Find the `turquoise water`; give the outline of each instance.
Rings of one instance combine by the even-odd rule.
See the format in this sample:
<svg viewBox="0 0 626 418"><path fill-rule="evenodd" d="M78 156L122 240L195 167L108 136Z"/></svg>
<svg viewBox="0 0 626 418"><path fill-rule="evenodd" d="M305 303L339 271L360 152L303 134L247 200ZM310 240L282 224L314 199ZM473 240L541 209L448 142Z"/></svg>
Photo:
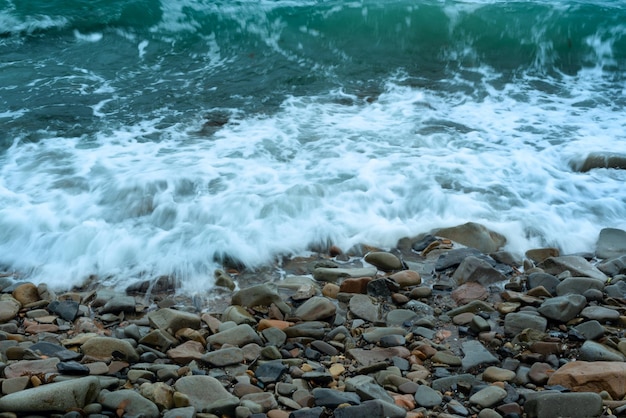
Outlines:
<svg viewBox="0 0 626 418"><path fill-rule="evenodd" d="M211 272L225 256L235 258L252 267L269 262L277 255L304 252L313 244L331 241L346 248L357 243L392 247L398 238L470 220L483 223L507 235L510 250L522 252L531 246L556 245L566 252L591 250L600 227L626 227L625 173L604 169L579 174L570 168L592 151L626 152L626 4L614 1L221 1L12 1L0 2L0 263L40 281L77 284L92 273L108 277L112 284L127 283L142 275L176 274L187 291L209 288Z"/></svg>

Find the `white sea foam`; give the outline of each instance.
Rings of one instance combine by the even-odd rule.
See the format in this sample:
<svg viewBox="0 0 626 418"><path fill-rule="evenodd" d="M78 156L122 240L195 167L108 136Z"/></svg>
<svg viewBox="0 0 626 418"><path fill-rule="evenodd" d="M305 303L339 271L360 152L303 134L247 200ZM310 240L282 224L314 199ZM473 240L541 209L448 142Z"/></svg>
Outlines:
<svg viewBox="0 0 626 418"><path fill-rule="evenodd" d="M402 76L389 81L386 90L371 104L338 90L323 97L289 97L274 115L243 115L233 111L230 122L206 139L197 135L198 127L174 125L163 131L156 119L102 134L89 148L76 138L52 138L36 143L14 145L0 159L0 261L60 288L97 273L111 285L126 285L140 278L174 273L189 293L211 287L211 274L221 256L233 257L254 267L272 260L277 254L302 252L313 243L332 242L346 249L359 242L391 248L402 237L470 221L480 222L508 236L508 249L517 253L540 245L555 245L565 252L591 251L601 227L626 228L625 171L602 169L581 173L572 171L570 163L598 150L626 153L625 120L593 87L603 79L600 71L568 78L535 80L530 77L505 86L490 86L498 77L485 67L478 78L489 94L482 98L409 87ZM546 82L545 91L529 86ZM161 141L141 140L156 135ZM93 109L100 116L101 103Z"/></svg>

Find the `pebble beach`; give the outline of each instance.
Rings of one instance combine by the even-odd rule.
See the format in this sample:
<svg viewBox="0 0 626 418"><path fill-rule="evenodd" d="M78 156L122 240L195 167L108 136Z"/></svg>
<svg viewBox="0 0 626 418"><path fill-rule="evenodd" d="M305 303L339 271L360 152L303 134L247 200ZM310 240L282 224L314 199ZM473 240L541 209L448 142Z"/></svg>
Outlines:
<svg viewBox="0 0 626 418"><path fill-rule="evenodd" d="M213 291L202 295L181 295L166 277L124 289L104 288L93 277L81 288L53 290L44 283L30 283L12 271L0 274L0 417L223 417L252 418L475 417L482 418L625 417L626 407L626 230L607 228L600 232L594 252L562 255L558 248L531 248L519 256L502 250L507 238L474 222L400 240L395 248L384 250L363 245L349 250L331 246L305 256L284 258L266 269L247 271L233 264L215 272Z"/></svg>

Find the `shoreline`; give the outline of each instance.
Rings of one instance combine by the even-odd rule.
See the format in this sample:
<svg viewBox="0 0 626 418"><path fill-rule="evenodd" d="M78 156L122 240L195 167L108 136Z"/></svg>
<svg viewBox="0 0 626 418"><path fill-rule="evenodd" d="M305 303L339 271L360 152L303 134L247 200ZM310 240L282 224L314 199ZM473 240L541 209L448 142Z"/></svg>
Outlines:
<svg viewBox="0 0 626 418"><path fill-rule="evenodd" d="M546 417L567 413L574 417L626 416L626 231L605 228L600 234L594 255L561 255L556 248L529 249L523 261L501 250L503 237L479 224L470 223L401 242L390 252L365 247L361 258L347 255L334 246L326 254L288 259L278 264L283 278L269 283L257 272L216 271L216 287L205 295L178 295L166 286L141 289L132 294L96 286L56 294L44 284L6 283L0 303L0 347L2 358L0 412L2 417L42 414L64 416L226 417L283 418L388 416L393 417L477 417L481 418Z"/></svg>

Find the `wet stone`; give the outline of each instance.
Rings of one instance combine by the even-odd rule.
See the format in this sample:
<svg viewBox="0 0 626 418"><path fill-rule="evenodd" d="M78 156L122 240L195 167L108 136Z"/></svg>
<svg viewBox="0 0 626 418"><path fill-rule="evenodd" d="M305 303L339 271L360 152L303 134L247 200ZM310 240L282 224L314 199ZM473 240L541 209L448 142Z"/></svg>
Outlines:
<svg viewBox="0 0 626 418"><path fill-rule="evenodd" d="M618 320L620 316L620 312L614 309L600 306L586 306L580 314L584 318L604 323Z"/></svg>
<svg viewBox="0 0 626 418"><path fill-rule="evenodd" d="M340 405L343 404L357 405L361 403L361 399L356 393L348 392L341 392L336 390L324 388L317 388L312 390L312 393L315 399L315 405L323 407L335 408Z"/></svg>
<svg viewBox="0 0 626 418"><path fill-rule="evenodd" d="M604 327L596 320L592 320L590 321L584 322L574 327L574 330L583 338L587 340L595 340L603 336L605 332Z"/></svg>
<svg viewBox="0 0 626 418"><path fill-rule="evenodd" d="M475 367L482 365L499 363L499 360L492 354L478 341L467 341L462 344L462 349L465 355L462 360L462 366L465 371Z"/></svg>
<svg viewBox="0 0 626 418"><path fill-rule="evenodd" d="M64 300L62 301L53 301L46 307L50 312L57 315L67 321L74 321L78 315L79 307L79 303L72 300Z"/></svg>
<svg viewBox="0 0 626 418"><path fill-rule="evenodd" d="M469 398L470 403L477 405L483 408L491 407L497 404L501 401L507 396L507 391L497 386L488 386L483 389L477 392Z"/></svg>
<svg viewBox="0 0 626 418"><path fill-rule="evenodd" d="M57 368L60 373L68 375L74 375L78 376L83 375L90 375L90 369L86 366L75 361L64 361L66 362L61 362L57 364Z"/></svg>
<svg viewBox="0 0 626 418"><path fill-rule="evenodd" d="M420 385L415 393L414 397L417 405L428 408L432 408L441 404L443 398L441 394L430 387L425 385Z"/></svg>
<svg viewBox="0 0 626 418"><path fill-rule="evenodd" d="M625 357L622 353L603 344L590 340L586 340L580 348L580 359L586 361L614 361L621 362L626 361Z"/></svg>
<svg viewBox="0 0 626 418"><path fill-rule="evenodd" d="M542 303L538 310L542 315L550 319L561 322L566 322L576 317L583 309L586 306L587 302L586 298L581 295L571 294L569 295L561 296L548 299Z"/></svg>
<svg viewBox="0 0 626 418"><path fill-rule="evenodd" d="M270 383L278 381L283 374L287 371L288 367L280 360L273 360L262 363L258 366L255 371L255 375L261 382L266 383Z"/></svg>

